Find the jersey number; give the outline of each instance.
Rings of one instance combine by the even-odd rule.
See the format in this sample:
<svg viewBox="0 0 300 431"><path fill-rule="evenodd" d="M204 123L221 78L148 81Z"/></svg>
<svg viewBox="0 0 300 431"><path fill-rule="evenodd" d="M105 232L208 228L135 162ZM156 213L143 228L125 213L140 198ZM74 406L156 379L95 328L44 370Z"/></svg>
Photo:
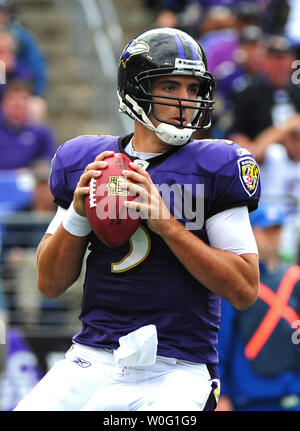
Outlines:
<svg viewBox="0 0 300 431"><path fill-rule="evenodd" d="M116 273L124 272L129 270L137 266L145 260L149 254L151 245L151 240L149 235L145 228L140 226L132 236L129 241L130 243L130 250L128 254L122 259L118 262L113 262L111 265L111 272Z"/></svg>

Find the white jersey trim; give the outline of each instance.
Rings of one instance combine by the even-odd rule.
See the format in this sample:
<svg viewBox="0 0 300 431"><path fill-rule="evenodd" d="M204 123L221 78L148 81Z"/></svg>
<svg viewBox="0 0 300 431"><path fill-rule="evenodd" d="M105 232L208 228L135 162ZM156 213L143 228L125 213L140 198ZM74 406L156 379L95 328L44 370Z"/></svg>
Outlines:
<svg viewBox="0 0 300 431"><path fill-rule="evenodd" d="M48 227L46 231L47 234L54 234L62 223L63 221L64 215L66 214L67 210L59 206L58 207L56 213L53 218Z"/></svg>

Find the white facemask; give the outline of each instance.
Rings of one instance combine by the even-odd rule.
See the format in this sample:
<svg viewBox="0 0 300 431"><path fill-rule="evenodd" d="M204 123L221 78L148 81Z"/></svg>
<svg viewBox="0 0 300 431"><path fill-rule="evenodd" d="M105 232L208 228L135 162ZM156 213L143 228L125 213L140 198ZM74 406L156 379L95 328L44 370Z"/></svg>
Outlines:
<svg viewBox="0 0 300 431"><path fill-rule="evenodd" d="M164 123L160 123L156 128L148 117L143 109L128 95L125 95L127 99L133 107L136 113L142 117L142 119L136 116L134 112L127 107L122 101L119 95L120 107L121 112L127 113L134 119L138 121L150 130L154 131L158 138L164 142L170 145L180 146L185 144L190 138L195 129L187 128L180 129L172 125ZM191 122L187 125L190 126Z"/></svg>

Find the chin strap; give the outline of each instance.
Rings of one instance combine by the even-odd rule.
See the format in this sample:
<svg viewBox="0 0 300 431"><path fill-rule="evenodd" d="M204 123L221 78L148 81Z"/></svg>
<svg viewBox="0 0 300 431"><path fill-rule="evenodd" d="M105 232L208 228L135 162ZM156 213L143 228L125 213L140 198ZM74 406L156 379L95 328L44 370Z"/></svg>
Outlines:
<svg viewBox="0 0 300 431"><path fill-rule="evenodd" d="M120 104L120 108L121 112L127 113L130 117L138 121L150 130L154 131L158 138L164 142L170 145L179 146L184 145L190 138L194 130L190 128L186 128L180 129L172 125L165 123L160 123L156 128L149 119L144 110L127 94L126 98L134 108L133 110L128 108L128 106L123 102L121 98L118 93ZM187 125L190 126L191 122ZM134 113L136 112L139 116Z"/></svg>

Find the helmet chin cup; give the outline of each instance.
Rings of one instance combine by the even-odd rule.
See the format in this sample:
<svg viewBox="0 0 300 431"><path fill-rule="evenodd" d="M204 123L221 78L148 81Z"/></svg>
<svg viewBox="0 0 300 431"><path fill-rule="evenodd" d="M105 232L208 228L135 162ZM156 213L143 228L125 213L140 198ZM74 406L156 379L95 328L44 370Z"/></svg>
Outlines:
<svg viewBox="0 0 300 431"><path fill-rule="evenodd" d="M170 145L180 146L183 145L188 142L194 130L190 128L186 128L180 129L172 125L164 123L160 123L155 129L155 132L159 139L166 143ZM190 126L190 124L187 125Z"/></svg>

